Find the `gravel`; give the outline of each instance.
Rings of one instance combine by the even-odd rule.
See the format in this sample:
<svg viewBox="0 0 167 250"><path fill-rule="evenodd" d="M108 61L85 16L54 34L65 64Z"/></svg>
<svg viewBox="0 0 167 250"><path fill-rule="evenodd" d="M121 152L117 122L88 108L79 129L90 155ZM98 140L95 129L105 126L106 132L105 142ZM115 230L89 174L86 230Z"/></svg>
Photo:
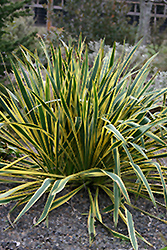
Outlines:
<svg viewBox="0 0 167 250"><path fill-rule="evenodd" d="M9 211L13 206L15 204L10 203L6 205L0 206L0 250L5 249L15 249L19 250L28 249L33 249L76 250L85 250L90 249L95 250L131 250L133 249L130 243L113 237L109 232L98 224L96 226L96 232L97 234L94 242L90 246L87 227L87 214L89 210L89 199L86 191L81 191L69 201L69 202L54 210L49 214L48 225L46 221L35 227L33 226L41 214L43 210L45 202L44 198L40 199L14 226L5 231L5 230L9 225L9 220L13 221L20 211L21 207L13 211L10 218L7 216ZM157 249L158 250L167 245L167 225L155 219L149 217L136 210L131 210L133 216L136 230L148 241L153 244L153 248L149 246L142 241L138 239L139 249L140 250L148 249L147 250ZM167 213L165 209L160 207L156 210L151 202L139 198L135 205L157 216L162 219L167 219ZM106 195L101 192L99 202L101 210L110 203ZM103 217L103 221L111 228L115 230L113 225L112 216L106 213ZM117 230L122 233L127 235L127 230L125 225L120 219ZM158 201L163 202L163 198L157 197ZM135 197L131 197L132 203L133 203ZM1 184L1 189L4 188L4 184Z"/></svg>

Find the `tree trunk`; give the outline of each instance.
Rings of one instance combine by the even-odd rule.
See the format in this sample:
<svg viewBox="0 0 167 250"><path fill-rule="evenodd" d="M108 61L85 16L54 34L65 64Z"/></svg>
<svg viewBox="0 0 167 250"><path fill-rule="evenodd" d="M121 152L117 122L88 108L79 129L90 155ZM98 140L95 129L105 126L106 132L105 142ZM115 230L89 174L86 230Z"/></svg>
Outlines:
<svg viewBox="0 0 167 250"><path fill-rule="evenodd" d="M51 27L52 26L52 22L53 8L53 0L48 0L47 9L47 32L49 35Z"/></svg>
<svg viewBox="0 0 167 250"><path fill-rule="evenodd" d="M144 1L146 0L140 0L140 18L139 23L137 36L137 40L138 40L143 37L143 44L147 44L149 42L150 34L150 23L151 13L153 2L152 0Z"/></svg>

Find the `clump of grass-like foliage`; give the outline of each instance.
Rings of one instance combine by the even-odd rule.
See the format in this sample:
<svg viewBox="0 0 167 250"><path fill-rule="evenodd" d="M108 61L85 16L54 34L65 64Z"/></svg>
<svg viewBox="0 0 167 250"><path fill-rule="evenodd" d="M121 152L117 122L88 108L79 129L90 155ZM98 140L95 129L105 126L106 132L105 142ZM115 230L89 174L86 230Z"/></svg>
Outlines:
<svg viewBox="0 0 167 250"><path fill-rule="evenodd" d="M42 65L37 55L31 53L26 48L22 47L23 61L18 59L17 64L11 63L17 84L13 86L13 91L6 90L6 94L1 93L0 102L7 115L1 112L0 137L4 142L18 149L22 154L18 159L12 162L0 162L0 168L1 182L12 182L16 185L9 190L0 193L0 205L13 201L17 201L17 205L26 204L13 223L17 222L38 200L43 194L47 193L47 200L42 214L36 224L46 219L50 211L63 204L83 188L87 188L90 201L90 208L88 218L88 228L90 239L96 235L94 222L97 221L108 228L113 235L130 241L134 249L138 249L137 237L149 244L134 228L133 219L128 207L136 208L131 204L129 193L144 197L151 200L156 207L158 203L155 199L154 194L164 194L165 207L167 203L166 174L167 167L160 165L155 159L167 156L165 152L160 154L160 149L166 149L166 116L167 110L165 103L167 88L151 92L149 88L155 78L147 80L150 63L154 57L150 58L139 71L135 72L129 67L132 57L139 45L137 44L126 57L121 57L114 63L114 57L115 47L104 59L102 45L92 68L89 67L88 52L81 38L78 43L78 48L69 47L65 46L65 55L61 54L60 48L54 49L52 45L48 54L45 45L41 40L41 44L47 59L47 65ZM104 209L105 212L113 211L113 220L116 227L120 217L128 227L129 236L124 235L109 228L104 224L98 203L99 188L103 190L109 197L112 205ZM67 194L57 198L56 194L62 191L67 186L73 188ZM93 195L94 188L97 192Z"/></svg>

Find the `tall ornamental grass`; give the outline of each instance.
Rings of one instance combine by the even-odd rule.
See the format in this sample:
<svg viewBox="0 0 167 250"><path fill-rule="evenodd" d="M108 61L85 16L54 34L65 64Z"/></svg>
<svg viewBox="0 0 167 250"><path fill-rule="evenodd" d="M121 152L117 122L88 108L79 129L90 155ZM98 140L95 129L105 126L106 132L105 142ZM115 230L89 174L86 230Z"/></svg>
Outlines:
<svg viewBox="0 0 167 250"><path fill-rule="evenodd" d="M127 56L114 61L115 48L103 58L103 45L102 45L91 69L89 66L88 53L84 43L80 38L77 48L65 46L65 54L61 54L61 49L50 47L50 52L47 52L44 42L40 41L47 60L47 65L42 64L37 56L22 46L23 62L17 57L17 64L12 63L13 72L15 76L16 83L13 87L13 91L6 90L1 93L0 102L6 113L1 112L0 137L2 141L22 152L21 156L12 162L0 161L0 182L14 183L12 189L0 192L0 204L5 204L11 201L17 202L14 208L24 204L23 208L12 223L16 223L46 192L47 198L43 212L35 225L46 219L50 211L58 207L66 202L83 188L86 188L90 201L90 209L88 213L88 230L91 243L96 234L95 227L96 221L108 229L112 235L131 241L134 250L138 249L137 238L141 239L151 245L135 230L132 215L129 211L129 207L140 209L132 205L129 194L133 194L151 200L155 207L159 205L167 207L167 196L166 179L167 167L154 160L167 156L166 150L166 116L167 110L165 103L167 88L162 89L151 92L148 87L154 82L154 77L148 80L149 66L154 57L150 58L139 71L129 68L130 63L139 43L135 46ZM117 226L119 218L123 220L127 227L129 235L124 235L111 229L104 224L98 200L99 190L105 192L111 201L111 205L105 208L103 212L112 212L114 225ZM164 196L164 205L156 201L155 194ZM68 193L57 198L57 194L70 185ZM148 212L140 210L150 216Z"/></svg>

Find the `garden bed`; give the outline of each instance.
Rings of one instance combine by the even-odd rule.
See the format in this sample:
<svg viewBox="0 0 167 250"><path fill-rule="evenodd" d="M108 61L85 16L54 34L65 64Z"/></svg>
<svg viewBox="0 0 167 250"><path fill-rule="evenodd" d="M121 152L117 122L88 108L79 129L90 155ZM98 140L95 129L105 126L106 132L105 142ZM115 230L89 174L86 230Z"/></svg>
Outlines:
<svg viewBox="0 0 167 250"><path fill-rule="evenodd" d="M6 205L0 206L0 249L15 249L19 250L24 249L38 249L77 250L97 249L114 250L122 250L126 249L128 250L132 249L131 243L114 238L111 234L98 224L97 223L96 230L97 235L94 242L90 247L87 226L87 215L89 208L89 199L86 190L75 195L68 203L52 211L49 215L48 225L44 222L37 226L33 227L43 210L45 202L44 203L44 198L40 199L15 225L6 231L5 230L9 225L9 221L14 219L17 215L20 209L15 210L11 215L11 218L7 217L9 211L14 204L10 203ZM154 245L154 248L148 246L140 240L138 240L139 248L141 250L147 249L149 250L154 249L158 250L166 245L167 245L167 225L149 217L136 210L131 210L134 220L136 230L147 240ZM143 199L139 198L136 203L137 206L162 219L167 219L166 209L159 207L157 211L152 204L152 203ZM102 209L107 205L109 201L105 195L106 194L100 194L100 208ZM103 220L110 228L114 229L112 218L108 214L103 216ZM124 234L127 234L126 226L120 220L118 227L118 231ZM163 202L163 198L157 197L158 201ZM131 197L132 203L133 203L135 197Z"/></svg>

